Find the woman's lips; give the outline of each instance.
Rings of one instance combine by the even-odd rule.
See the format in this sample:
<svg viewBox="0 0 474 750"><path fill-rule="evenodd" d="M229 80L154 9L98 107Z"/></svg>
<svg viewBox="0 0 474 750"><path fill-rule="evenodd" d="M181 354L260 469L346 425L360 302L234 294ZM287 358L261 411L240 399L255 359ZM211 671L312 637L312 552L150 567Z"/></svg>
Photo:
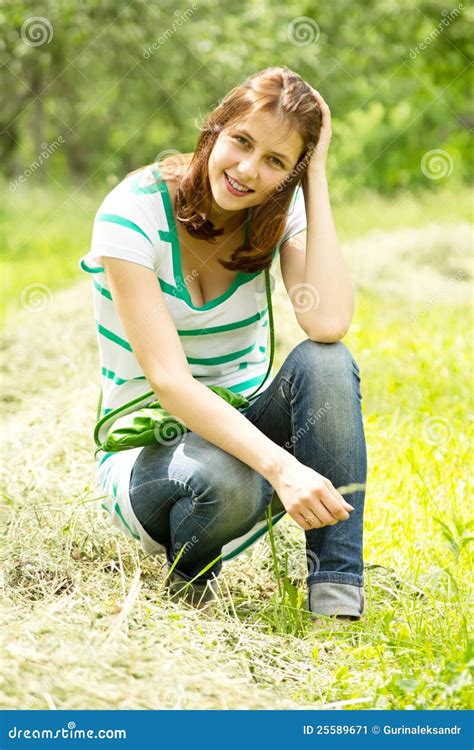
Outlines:
<svg viewBox="0 0 474 750"><path fill-rule="evenodd" d="M233 195L241 197L250 194L254 192L253 190L249 189L247 191L243 192L239 191L232 187L232 186L229 181L227 174L224 171L225 184L228 191Z"/></svg>

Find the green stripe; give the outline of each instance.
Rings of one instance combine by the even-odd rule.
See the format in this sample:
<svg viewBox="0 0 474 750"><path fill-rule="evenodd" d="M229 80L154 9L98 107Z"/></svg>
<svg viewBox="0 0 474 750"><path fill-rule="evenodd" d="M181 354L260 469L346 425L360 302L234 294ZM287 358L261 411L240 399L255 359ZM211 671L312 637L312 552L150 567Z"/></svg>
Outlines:
<svg viewBox="0 0 474 750"><path fill-rule="evenodd" d="M187 329L178 329L177 331L179 336L194 336L214 334L231 330L236 330L249 325L262 319L268 313L268 306L263 311L258 312L254 315L242 320L233 323L217 326L205 328ZM167 283L159 279L160 285L163 291L178 298L178 291ZM110 292L102 286L94 279L92 284L103 296L112 301L112 296Z"/></svg>
<svg viewBox="0 0 474 750"><path fill-rule="evenodd" d="M105 213L101 213L96 217L96 221L104 222L108 222L120 225L133 230L141 235L153 246L153 244L151 240L148 236L138 225L131 221L121 216L114 214Z"/></svg>
<svg viewBox="0 0 474 750"><path fill-rule="evenodd" d="M230 330L235 330L250 325L266 316L268 310L267 306L263 311L259 312L254 315L242 320L232 323L214 327L190 329L178 329L177 331L180 336L193 336L214 334ZM160 278L158 278L160 287L163 292L178 299L182 299L178 289Z"/></svg>
<svg viewBox="0 0 474 750"><path fill-rule="evenodd" d="M242 350L218 357L206 358L200 358L186 357L189 364L215 365L233 361L246 354L250 353L256 347L256 341L251 346ZM104 327L97 323L96 322L97 329L101 335L119 345L128 351L132 352L132 349L129 343Z"/></svg>
<svg viewBox="0 0 474 750"><path fill-rule="evenodd" d="M166 182L162 177L156 164L151 167L155 181L163 186L161 194L168 225L168 231L158 230L158 234L163 241L170 242L172 246L172 257L173 273L176 286L174 291L169 293L182 299L191 309L201 311L212 309L221 304L232 295L238 287L250 281L263 271L258 271L248 274L238 270L233 282L225 293L199 307L194 305L184 280L181 258L181 251L171 199ZM248 234L252 212L250 208L245 225L246 239Z"/></svg>
<svg viewBox="0 0 474 750"><path fill-rule="evenodd" d="M266 533L268 533L268 521L266 524L259 529L245 540L237 547L235 549L231 549L227 554L223 555L222 559L226 561L230 560L242 552L250 546ZM272 527L282 518L283 518L287 511L285 510L272 517Z"/></svg>
<svg viewBox="0 0 474 750"><path fill-rule="evenodd" d="M132 348L128 342L115 334L98 323L96 323L97 328L98 332L106 338L112 341L128 351L132 353Z"/></svg>
<svg viewBox="0 0 474 750"><path fill-rule="evenodd" d="M96 268L93 268L87 265L85 261L81 259L79 264L82 270L83 270L89 273L101 273L105 271L105 269L104 268L100 266Z"/></svg>
<svg viewBox="0 0 474 750"><path fill-rule="evenodd" d="M220 357L216 357L204 359L187 357L188 363L193 364L197 364L210 365L219 364L232 361L239 358L239 357L251 352L256 346L256 341L250 347L228 355L224 355Z"/></svg>
<svg viewBox="0 0 474 750"><path fill-rule="evenodd" d="M197 336L203 334L210 334L219 333L225 331L238 329L250 325L265 316L269 308L265 308L262 312L259 312L250 317L234 323L226 324L218 326L200 329L182 330L178 330L178 334L181 336Z"/></svg>
<svg viewBox="0 0 474 750"><path fill-rule="evenodd" d="M99 284L94 278L93 280L93 284L96 289L105 297L112 301L112 296L110 292Z"/></svg>
<svg viewBox="0 0 474 750"><path fill-rule="evenodd" d="M161 290L165 292L174 297L179 298L179 294L177 289L168 283L164 281L160 278L158 278L159 284L161 288Z"/></svg>
<svg viewBox="0 0 474 750"><path fill-rule="evenodd" d="M246 389L255 386L253 385L258 385L264 380L266 373L263 373L262 375L240 383L230 386L226 386L227 389L238 393Z"/></svg>
<svg viewBox="0 0 474 750"><path fill-rule="evenodd" d="M129 527L122 514L122 512L118 503L116 502L114 506L114 508L122 522L127 529L130 533L136 540L140 539L139 535L133 532L131 528Z"/></svg>
<svg viewBox="0 0 474 750"><path fill-rule="evenodd" d="M125 379L121 378L112 371L102 367L102 375L110 379L114 382L119 385L125 384L125 383L137 380L146 380L146 376L139 376L129 379Z"/></svg>
<svg viewBox="0 0 474 750"><path fill-rule="evenodd" d="M98 466L99 467L107 460L115 454L114 452L111 452L104 454L99 463Z"/></svg>

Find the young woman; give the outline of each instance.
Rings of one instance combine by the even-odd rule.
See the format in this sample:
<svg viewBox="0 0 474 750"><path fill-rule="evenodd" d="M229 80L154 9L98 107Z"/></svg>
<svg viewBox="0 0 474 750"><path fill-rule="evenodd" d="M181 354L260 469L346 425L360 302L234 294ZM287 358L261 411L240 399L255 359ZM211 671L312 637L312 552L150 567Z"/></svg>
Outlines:
<svg viewBox="0 0 474 750"><path fill-rule="evenodd" d="M243 538L253 540L270 503L275 519L287 512L305 533L308 565L308 605L311 613L358 620L364 612L362 542L366 452L361 406L359 367L342 341L353 315L353 288L335 235L324 168L331 136L330 112L321 95L287 67L272 67L255 74L229 92L207 118L193 154L150 165L128 175L103 201L95 220L91 248L80 267L93 274L95 307L102 374L102 416L135 398L134 410L143 405L139 397L152 389L164 409L184 423L189 431L175 440L99 456L98 479L108 498L103 504L114 524L137 539L149 554L164 550L172 572L168 579L172 592L183 591L189 602L202 607L214 597L223 554L235 554ZM277 374L264 380L268 363L268 309L264 280L266 268L274 268L279 259L283 279L298 321L307 338L291 350ZM250 399L238 410L206 386L219 385Z"/></svg>

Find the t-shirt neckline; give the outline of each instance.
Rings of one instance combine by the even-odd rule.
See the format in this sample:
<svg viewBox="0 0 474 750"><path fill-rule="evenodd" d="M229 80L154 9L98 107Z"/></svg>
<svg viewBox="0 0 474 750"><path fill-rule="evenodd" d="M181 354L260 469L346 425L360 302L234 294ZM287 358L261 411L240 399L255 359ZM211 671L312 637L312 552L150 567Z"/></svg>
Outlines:
<svg viewBox="0 0 474 750"><path fill-rule="evenodd" d="M252 279L260 273L259 271L249 274L239 270L231 285L224 293L200 306L194 304L184 281L181 259L181 249L172 207L171 197L165 180L161 174L157 166L153 164L152 169L154 177L160 181L164 189L160 190L165 210L169 231L160 233L161 238L171 242L172 246L173 267L173 271L178 297L182 299L188 306L197 311L205 311L213 308L221 304L235 293L238 287ZM252 211L250 207L249 214L246 218L244 232L247 241L251 223Z"/></svg>

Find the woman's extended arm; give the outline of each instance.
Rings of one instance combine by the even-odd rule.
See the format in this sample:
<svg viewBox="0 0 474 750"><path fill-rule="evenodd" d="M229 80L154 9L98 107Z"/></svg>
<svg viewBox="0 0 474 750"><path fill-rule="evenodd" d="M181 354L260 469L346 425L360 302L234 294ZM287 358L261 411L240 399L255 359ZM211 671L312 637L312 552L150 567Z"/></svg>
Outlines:
<svg viewBox="0 0 474 750"><path fill-rule="evenodd" d="M313 512L325 522L319 525L332 524L347 517L351 508L327 479L303 464L282 448L268 438L243 415L204 385L193 378L174 324L153 271L137 264L105 256L102 261L106 271L113 299L119 316L133 350L149 383L163 406L169 413L183 421L189 429L242 461L266 478L273 486L287 511L301 527L307 529L303 517ZM154 325L145 325L151 318Z"/></svg>

